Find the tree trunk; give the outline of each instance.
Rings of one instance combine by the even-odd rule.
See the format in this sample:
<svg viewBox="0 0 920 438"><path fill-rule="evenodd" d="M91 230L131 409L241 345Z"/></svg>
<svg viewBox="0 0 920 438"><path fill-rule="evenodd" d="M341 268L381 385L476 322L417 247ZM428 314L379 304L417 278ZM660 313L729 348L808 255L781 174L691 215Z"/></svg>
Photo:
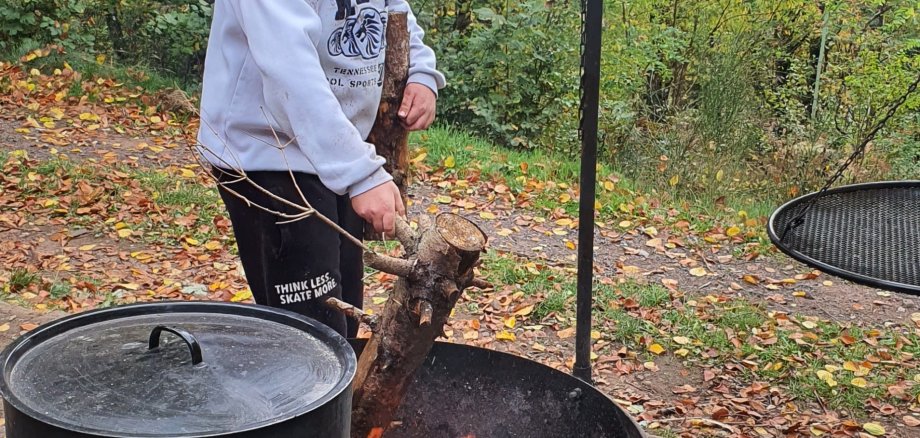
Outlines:
<svg viewBox="0 0 920 438"><path fill-rule="evenodd" d="M398 116L398 112L407 82L409 66L409 35L406 13L391 13L388 17L386 29L386 50L381 101L375 123L366 141L375 145L377 154L386 159L385 169L393 176L394 182L399 188L405 203L409 178L408 133ZM379 240L380 236L369 230L365 236L365 240Z"/></svg>
<svg viewBox="0 0 920 438"><path fill-rule="evenodd" d="M437 217L434 224L426 227L418 235L403 221L399 222L397 235L407 254L404 260L373 254L366 254L366 263L370 266L399 276L375 330L358 362L352 414L352 438L380 438L390 425L414 374L427 356L436 338L443 334L443 327L463 290L472 285L482 287L482 283L474 278L474 267L478 265L480 253L484 250L488 238L473 222L454 214L442 214Z"/></svg>

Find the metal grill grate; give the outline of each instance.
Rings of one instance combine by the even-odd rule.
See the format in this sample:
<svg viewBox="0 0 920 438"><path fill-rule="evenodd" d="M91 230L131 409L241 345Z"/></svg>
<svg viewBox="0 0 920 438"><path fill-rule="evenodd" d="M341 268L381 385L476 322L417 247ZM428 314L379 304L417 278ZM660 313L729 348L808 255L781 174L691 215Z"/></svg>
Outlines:
<svg viewBox="0 0 920 438"><path fill-rule="evenodd" d="M779 208L770 219L769 230L770 238L781 250L794 258L828 273L870 286L916 294L920 294L920 181L859 184L842 187L829 191L808 210L801 225L787 231L787 226L811 201L815 194L797 198Z"/></svg>

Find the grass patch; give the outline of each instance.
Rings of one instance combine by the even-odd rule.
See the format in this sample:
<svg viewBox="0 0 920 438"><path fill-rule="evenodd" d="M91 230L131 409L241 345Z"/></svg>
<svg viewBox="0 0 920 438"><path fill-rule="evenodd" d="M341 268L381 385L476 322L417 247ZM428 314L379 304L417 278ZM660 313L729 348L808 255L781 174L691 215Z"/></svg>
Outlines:
<svg viewBox="0 0 920 438"><path fill-rule="evenodd" d="M9 286L10 292L14 293L22 291L41 280L39 274L31 272L24 268L16 268L10 273Z"/></svg>
<svg viewBox="0 0 920 438"><path fill-rule="evenodd" d="M576 188L579 180L579 162L571 157L540 150L515 150L499 147L483 139L448 128L434 127L423 133L414 133L410 142L415 147L414 156L428 167L460 180L477 178L503 184L518 198L526 200L537 215L556 212L560 209L571 216L577 215L578 203ZM663 222L668 225L684 221L689 222L689 231L701 233L721 227L739 226L744 233L745 241L769 245L762 223L777 205L773 200L760 196L726 196L717 198L697 195L691 192L676 195L670 191L662 191L653 185L643 185L623 176L623 172L609 164L602 163L597 166L598 188L599 220L612 225L627 219L633 223L629 227L644 223Z"/></svg>
<svg viewBox="0 0 920 438"><path fill-rule="evenodd" d="M574 284L571 284L555 289L550 290L539 303L534 310L533 314L536 319L541 320L553 313L562 313L566 310L568 303L575 297L575 289Z"/></svg>

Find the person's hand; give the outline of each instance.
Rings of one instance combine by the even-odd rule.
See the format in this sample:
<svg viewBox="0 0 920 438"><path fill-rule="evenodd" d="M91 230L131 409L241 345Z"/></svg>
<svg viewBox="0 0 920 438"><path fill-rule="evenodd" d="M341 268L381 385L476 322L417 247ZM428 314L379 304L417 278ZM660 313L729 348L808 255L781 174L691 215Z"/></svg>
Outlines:
<svg viewBox="0 0 920 438"><path fill-rule="evenodd" d="M435 119L436 111L436 96L434 92L426 86L419 83L408 83L403 96L402 104L398 112L399 116L407 130L412 131L417 131L427 129Z"/></svg>
<svg viewBox="0 0 920 438"><path fill-rule="evenodd" d="M395 223L396 215L405 216L405 208L398 187L390 181L352 198L351 202L355 212L367 222L372 225L376 232L393 235L395 229Z"/></svg>

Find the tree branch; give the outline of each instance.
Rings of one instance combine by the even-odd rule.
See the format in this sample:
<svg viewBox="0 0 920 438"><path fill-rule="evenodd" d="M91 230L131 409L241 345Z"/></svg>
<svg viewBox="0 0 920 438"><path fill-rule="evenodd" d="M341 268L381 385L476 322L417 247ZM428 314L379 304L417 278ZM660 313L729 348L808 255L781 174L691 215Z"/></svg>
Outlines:
<svg viewBox="0 0 920 438"><path fill-rule="evenodd" d="M370 267L379 271L395 275L401 277L411 277L415 266L415 261L392 257L372 252L365 252L364 257L365 264Z"/></svg>
<svg viewBox="0 0 920 438"><path fill-rule="evenodd" d="M373 332L376 328L378 323L378 317L375 315L370 315L366 313L361 309L334 297L330 297L324 301L324 305L329 308L341 312L350 318L364 323L368 325Z"/></svg>

